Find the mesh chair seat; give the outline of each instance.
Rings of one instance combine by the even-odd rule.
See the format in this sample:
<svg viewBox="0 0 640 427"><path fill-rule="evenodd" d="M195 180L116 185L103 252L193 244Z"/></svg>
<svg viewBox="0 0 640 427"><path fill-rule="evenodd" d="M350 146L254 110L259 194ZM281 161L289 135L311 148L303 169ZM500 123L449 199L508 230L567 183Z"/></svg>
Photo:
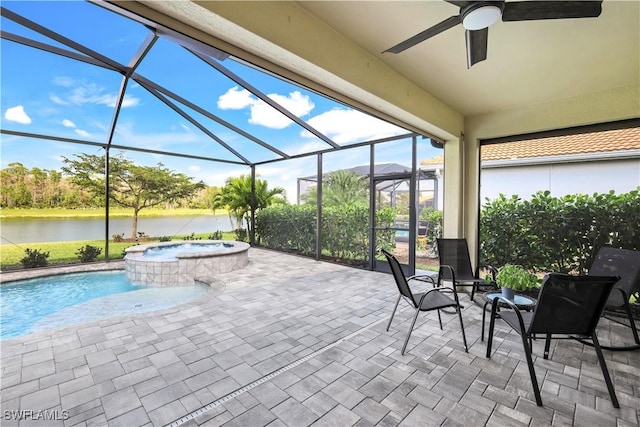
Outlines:
<svg viewBox="0 0 640 427"><path fill-rule="evenodd" d="M459 318L465 351L468 352L468 348L464 328L461 312L461 308L456 291L452 289L444 287L436 287L434 282L434 288L425 292L413 293L407 281L413 279L419 279L416 277L406 278L397 258L386 250L382 249L380 250L388 260L399 294L386 329L388 332L400 301L402 299L406 300L415 310L415 314L403 346L401 352L403 356L405 351L418 316L420 312L433 311L437 311L440 328L442 331L441 309L453 307L455 308ZM452 293L454 298L452 298L444 293Z"/></svg>
<svg viewBox="0 0 640 427"><path fill-rule="evenodd" d="M501 319L517 332L520 333L519 319L516 313L512 311L501 311L500 316ZM529 330L533 316L533 312L520 312L521 316L525 329L525 331Z"/></svg>
<svg viewBox="0 0 640 427"><path fill-rule="evenodd" d="M589 269L589 275L601 276L604 275L616 275L622 278L617 282L608 298L605 308L607 310L623 310L627 318L631 330L635 345L615 346L603 346L603 348L610 350L633 350L640 349L640 338L635 323L629 302L631 295L635 292L640 291L640 252L631 250L608 247L601 247L593 261Z"/></svg>
<svg viewBox="0 0 640 427"><path fill-rule="evenodd" d="M537 298L538 302L533 312L523 312L512 301L499 296L493 299L486 356L490 359L493 335L498 306L508 306L512 311L500 310L500 317L513 329L519 333L521 337L537 405L542 407L542 401L532 359L532 338L538 335L545 335L544 359L548 358L551 339L572 338L576 340L576 336L590 339L595 349L613 406L619 409L619 405L615 392L596 334L596 327L608 297L619 277L603 276L574 276L557 273L549 273L544 279Z"/></svg>
<svg viewBox="0 0 640 427"><path fill-rule="evenodd" d="M449 297L439 292L432 292L428 293L422 292L420 293L413 294L416 300L415 305L419 310L424 311L429 311L439 309L452 307L456 307L457 303Z"/></svg>
<svg viewBox="0 0 640 427"><path fill-rule="evenodd" d="M482 287L491 286L485 280L479 277L479 268L474 272L472 268L467 241L466 239L444 238L438 238L437 243L439 262L438 286L443 281L451 281L454 287L463 286L472 286L471 300L473 300L476 289ZM485 267L491 271L495 281L495 269L490 266Z"/></svg>

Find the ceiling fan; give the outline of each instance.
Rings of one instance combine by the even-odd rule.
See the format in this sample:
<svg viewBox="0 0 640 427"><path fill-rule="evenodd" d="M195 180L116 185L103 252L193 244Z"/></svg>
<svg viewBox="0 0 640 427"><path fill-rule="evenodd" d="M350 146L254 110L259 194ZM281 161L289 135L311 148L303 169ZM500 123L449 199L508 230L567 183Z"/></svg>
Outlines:
<svg viewBox="0 0 640 427"><path fill-rule="evenodd" d="M561 1L557 0L549 1L516 1L512 2L498 1L460 1L444 0L459 7L459 14L451 17L382 52L399 53L461 23L465 29L467 58L468 68L486 59L487 51L488 27L501 18L503 22L518 21L597 17L601 14L602 6L602 1L591 0L583 1Z"/></svg>

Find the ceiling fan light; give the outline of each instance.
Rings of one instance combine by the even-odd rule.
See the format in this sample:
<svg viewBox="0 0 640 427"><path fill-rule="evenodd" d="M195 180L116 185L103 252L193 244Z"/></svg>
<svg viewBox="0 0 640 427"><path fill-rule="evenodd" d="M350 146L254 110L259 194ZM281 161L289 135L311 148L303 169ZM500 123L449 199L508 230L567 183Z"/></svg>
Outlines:
<svg viewBox="0 0 640 427"><path fill-rule="evenodd" d="M497 21L501 16L502 11L501 11L500 7L492 5L484 5L468 12L463 18L463 27L468 30L480 30L488 27Z"/></svg>

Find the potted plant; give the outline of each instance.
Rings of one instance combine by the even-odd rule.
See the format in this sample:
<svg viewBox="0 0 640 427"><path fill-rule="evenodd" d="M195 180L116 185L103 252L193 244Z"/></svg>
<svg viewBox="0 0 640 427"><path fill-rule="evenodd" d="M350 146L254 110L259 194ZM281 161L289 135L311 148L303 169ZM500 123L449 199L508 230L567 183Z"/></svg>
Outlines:
<svg viewBox="0 0 640 427"><path fill-rule="evenodd" d="M534 274L529 272L522 267L517 265L507 264L498 270L499 271L496 277L496 284L501 288L502 296L510 300L513 300L515 291L525 291L529 289L538 287L538 277Z"/></svg>

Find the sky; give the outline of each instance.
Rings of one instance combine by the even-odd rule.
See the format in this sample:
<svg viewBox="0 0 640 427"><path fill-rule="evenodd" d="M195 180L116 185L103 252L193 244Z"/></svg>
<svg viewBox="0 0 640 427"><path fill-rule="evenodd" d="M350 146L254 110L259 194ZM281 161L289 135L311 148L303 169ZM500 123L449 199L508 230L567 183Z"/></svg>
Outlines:
<svg viewBox="0 0 640 427"><path fill-rule="evenodd" d="M341 146L407 133L400 128L249 66L232 58L216 61L239 77L239 82L224 76L195 55L171 40L160 37L136 70L137 75L176 94L192 104L171 100L174 105L203 126L206 132L164 103L138 82L129 79L113 136L113 144L150 150L163 151L235 161L241 161L236 155L212 139L212 135L253 163L278 158L277 154L248 139L246 133L290 156L329 148L326 143L269 105L241 85L245 81L302 120ZM0 47L1 86L0 101L2 129L101 143L107 142L123 75L116 72L2 39ZM69 39L121 64L129 64L149 33L147 27L92 4L79 1L3 1L2 6ZM103 154L101 147L14 136L2 134L0 149L0 165L3 169L11 162L21 162L26 168L60 169L63 157L71 158L78 153ZM222 186L227 177L249 172L248 166L128 151L124 155L140 164L154 165L161 161L165 166L211 185ZM295 199L296 177L312 175L316 170L316 156L267 164L257 168L257 174L271 185L286 188L289 201ZM356 148L325 156L324 172L368 164L369 148ZM411 145L407 138L400 143L382 144L376 147L376 162L410 165ZM2 17L1 28L8 32L67 50L72 48ZM426 139L419 142L419 158L426 159L440 154ZM245 135L224 126L199 112L198 107L244 131Z"/></svg>

